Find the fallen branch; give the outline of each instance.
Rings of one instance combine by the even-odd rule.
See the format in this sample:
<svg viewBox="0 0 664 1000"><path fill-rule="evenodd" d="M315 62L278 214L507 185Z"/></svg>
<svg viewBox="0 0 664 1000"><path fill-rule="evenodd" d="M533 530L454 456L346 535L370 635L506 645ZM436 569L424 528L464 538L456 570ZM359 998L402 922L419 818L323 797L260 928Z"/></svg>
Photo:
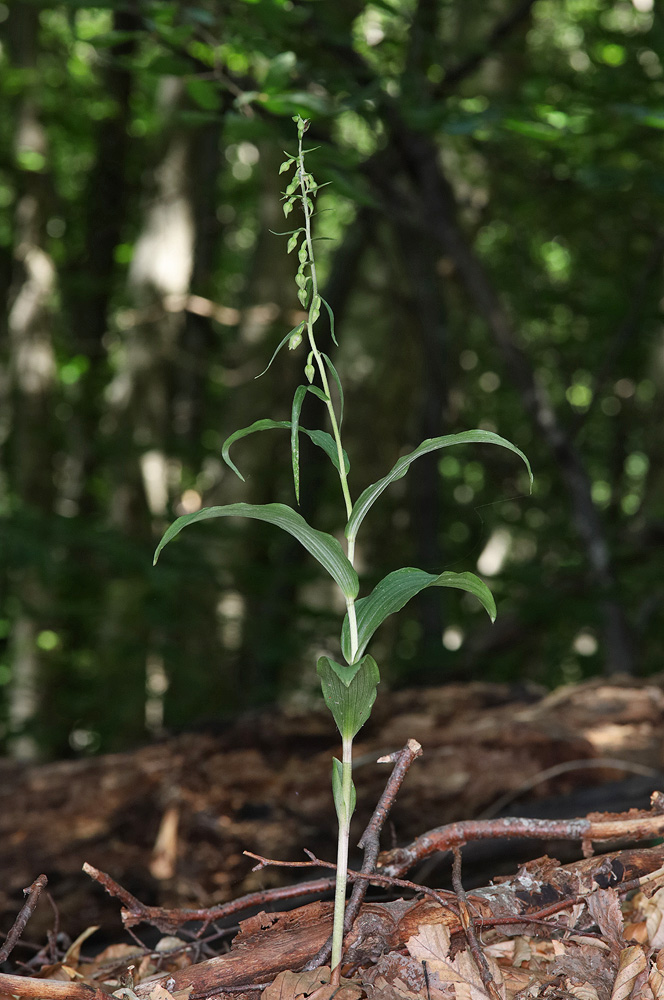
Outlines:
<svg viewBox="0 0 664 1000"><path fill-rule="evenodd" d="M487 820L463 821L442 826L429 831L417 838L405 847L383 852L378 859L378 870L384 874L398 877L431 854L447 851L474 840L527 838L538 839L575 840L582 841L584 854L591 854L593 843L608 843L622 840L631 841L654 839L664 834L664 794L655 791L651 797L651 811L631 809L627 814L593 813L582 819L550 820L510 817Z"/></svg>

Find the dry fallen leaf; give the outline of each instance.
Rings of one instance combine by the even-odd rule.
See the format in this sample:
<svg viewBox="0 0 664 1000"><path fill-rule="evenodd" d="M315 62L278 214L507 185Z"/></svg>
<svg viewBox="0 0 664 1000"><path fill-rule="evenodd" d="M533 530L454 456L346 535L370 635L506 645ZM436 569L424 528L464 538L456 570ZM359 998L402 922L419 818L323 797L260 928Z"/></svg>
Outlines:
<svg viewBox="0 0 664 1000"><path fill-rule="evenodd" d="M614 984L610 1000L627 1000L631 996L637 977L646 970L646 957L642 948L637 945L631 945L621 951L619 969Z"/></svg>
<svg viewBox="0 0 664 1000"><path fill-rule="evenodd" d="M625 944L623 933L624 926L619 897L614 889L610 888L596 891L588 898L587 903L590 914L599 927L605 942L609 945L615 955L620 954Z"/></svg>
<svg viewBox="0 0 664 1000"><path fill-rule="evenodd" d="M311 1000L331 1000L332 996L337 1000L360 1000L364 993L362 987L355 983L342 977L340 986L330 985L330 967L323 967L313 970L296 973L288 970L281 973L274 980L263 992L262 996L263 1000L295 1000L299 997L305 997Z"/></svg>
<svg viewBox="0 0 664 1000"><path fill-rule="evenodd" d="M600 1000L596 988L589 983L577 984L573 984L566 980L566 989L569 994L579 1000Z"/></svg>

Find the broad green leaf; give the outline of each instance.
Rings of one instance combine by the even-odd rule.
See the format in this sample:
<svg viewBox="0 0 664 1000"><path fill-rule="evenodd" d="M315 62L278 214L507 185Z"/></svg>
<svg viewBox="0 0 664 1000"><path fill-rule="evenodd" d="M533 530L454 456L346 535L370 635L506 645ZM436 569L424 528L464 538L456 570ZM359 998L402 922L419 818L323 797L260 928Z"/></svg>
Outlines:
<svg viewBox="0 0 664 1000"><path fill-rule="evenodd" d="M337 371L331 360L327 354L321 352L325 363L329 370L334 380L338 390L340 398L339 428L341 428L343 422L344 404L344 397L342 385Z"/></svg>
<svg viewBox="0 0 664 1000"><path fill-rule="evenodd" d="M351 666L344 666L325 656L320 657L317 664L317 671L320 677L323 694L326 704L333 716L338 729L343 739L352 739L369 717L376 695L376 687L380 680L379 670L374 659L368 654Z"/></svg>
<svg viewBox="0 0 664 1000"><path fill-rule="evenodd" d="M339 542L331 535L312 528L302 516L284 504L276 503L261 505L242 503L205 508L196 512L179 517L165 532L156 549L153 562L156 563L163 548L185 527L199 521L220 517L241 516L271 523L285 530L298 540L331 575L346 598L355 598L359 589L359 583L356 572L344 553Z"/></svg>
<svg viewBox="0 0 664 1000"><path fill-rule="evenodd" d="M487 585L475 575L468 572L458 573L447 571L439 575L431 574L417 568L407 567L392 572L377 584L371 594L355 602L358 631L358 648L356 659L362 656L368 643L379 626L391 615L399 611L415 596L423 590L432 586L456 588L471 593L478 599L494 622L496 615L495 601ZM347 614L342 627L341 643L343 655L349 663L351 655L350 628Z"/></svg>
<svg viewBox="0 0 664 1000"><path fill-rule="evenodd" d="M266 368L258 375L254 378L259 378L268 371L277 355L282 348L290 339L294 334L301 333L304 329L305 325L303 321L296 327L290 330L281 341L275 350Z"/></svg>
<svg viewBox="0 0 664 1000"><path fill-rule="evenodd" d="M391 483L405 476L411 464L418 458L428 453L453 445L474 443L498 445L515 453L523 460L528 470L531 488L533 480L530 464L525 454L508 440L491 431L472 430L455 434L426 439L413 451L399 459L387 476L366 488L357 500L354 506L345 530L346 537L350 540L354 540L360 525L371 506Z"/></svg>
<svg viewBox="0 0 664 1000"><path fill-rule="evenodd" d="M237 430L228 437L222 447L222 458L243 482L244 478L230 457L230 447L236 441L256 432L275 429L291 429L291 421L281 421L265 418L256 421L247 427ZM339 465L337 448L333 437L327 432L318 429L310 430L300 425L299 430L310 438L315 445L319 447L327 454L337 471L339 471ZM346 474L350 471L350 464L347 454L344 449L343 455Z"/></svg>

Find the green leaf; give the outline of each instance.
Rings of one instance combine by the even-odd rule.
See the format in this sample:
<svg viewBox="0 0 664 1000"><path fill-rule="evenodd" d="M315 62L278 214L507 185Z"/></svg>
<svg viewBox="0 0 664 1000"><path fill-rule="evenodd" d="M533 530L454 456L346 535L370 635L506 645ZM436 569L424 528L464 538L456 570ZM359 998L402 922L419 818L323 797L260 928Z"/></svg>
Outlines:
<svg viewBox="0 0 664 1000"><path fill-rule="evenodd" d="M344 666L325 656L321 656L317 663L317 671L320 677L323 694L326 704L332 715L343 739L353 739L359 730L369 717L376 695L376 689L380 679L379 671L375 660L368 654L352 666Z"/></svg>
<svg viewBox="0 0 664 1000"><path fill-rule="evenodd" d="M299 506L300 483L299 468L299 422L302 405L308 386L301 385L296 388L293 399L291 418L291 448L292 466L294 485L296 500Z"/></svg>
<svg viewBox="0 0 664 1000"><path fill-rule="evenodd" d="M233 433L226 439L222 447L222 458L241 480L246 481L230 457L229 451L231 446L234 442L254 433L274 429L291 429L291 421L278 421L267 418L258 420L252 424ZM310 430L300 425L299 430L310 438L314 444L322 449L329 457L337 471L339 471L339 465L337 448L333 437L327 432L318 429ZM350 471L350 464L347 454L344 449L343 455L346 474Z"/></svg>
<svg viewBox="0 0 664 1000"><path fill-rule="evenodd" d="M358 650L355 658L361 657L368 643L379 626L391 615L402 609L410 600L424 589L434 586L460 589L472 594L480 601L493 622L496 616L495 602L487 585L475 575L468 572L458 573L446 571L439 575L431 574L417 568L407 567L392 572L378 583L371 594L355 602L358 631ZM348 662L351 658L351 649L349 619L345 616L341 637L342 652Z"/></svg>
<svg viewBox="0 0 664 1000"><path fill-rule="evenodd" d="M453 445L474 443L485 444L493 444L507 449L518 455L524 462L528 470L531 489L533 480L530 464L525 454L508 440L491 431L473 430L427 439L414 450L397 461L387 476L366 488L357 500L346 526L345 533L348 540L354 540L360 525L371 506L391 483L405 476L411 464L418 458L428 453Z"/></svg>
<svg viewBox="0 0 664 1000"><path fill-rule="evenodd" d="M300 415L304 399L308 391L325 403L329 402L328 397L320 388L314 385L298 385L293 398L291 420L291 450L294 484L296 499L299 505L299 488L300 484L299 463L299 431L305 429L300 427ZM328 433L327 437L334 447L335 454L333 461L335 468L339 471L338 455L332 438ZM314 442L327 451L327 445L315 440ZM315 432L314 432L307 432L313 441ZM347 457L344 451L344 458L346 463Z"/></svg>
<svg viewBox="0 0 664 1000"><path fill-rule="evenodd" d="M329 398L322 389L314 385L308 385L307 388L309 392L310 392L326 404L329 402Z"/></svg>
<svg viewBox="0 0 664 1000"><path fill-rule="evenodd" d="M332 781L333 797L336 811L340 824L344 825L344 821L348 822L355 810L356 804L356 791L354 783L351 781L350 796L350 814L346 819L346 807L343 795L343 764L337 758L333 758L332 775Z"/></svg>
<svg viewBox="0 0 664 1000"><path fill-rule="evenodd" d="M339 464L337 447L332 435L327 432L320 430L308 430L301 426L300 430L308 435L314 444L323 449L326 453L337 471L339 473ZM343 451L343 457L345 473L348 475L350 468L350 461L344 448Z"/></svg>
<svg viewBox="0 0 664 1000"><path fill-rule="evenodd" d="M344 397L343 388L337 371L330 358L326 354L321 352L321 354L334 380L338 390L340 399L340 405L339 426L340 430L343 422L344 406Z"/></svg>
<svg viewBox="0 0 664 1000"><path fill-rule="evenodd" d="M281 341L275 350L266 368L258 375L254 378L259 378L268 371L277 355L284 345L289 342L292 336L303 331L305 326L304 321L296 327L290 330Z"/></svg>
<svg viewBox="0 0 664 1000"><path fill-rule="evenodd" d="M343 826L345 815L345 806L343 794L343 764L337 758L333 757L332 764L332 781L333 799L339 823Z"/></svg>
<svg viewBox="0 0 664 1000"><path fill-rule="evenodd" d="M331 335L333 341L336 346L338 346L338 342L335 335L334 320L334 314L331 307L327 301L321 297L321 301L325 307L329 315Z"/></svg>
<svg viewBox="0 0 664 1000"><path fill-rule="evenodd" d="M241 503L205 508L191 514L181 516L166 530L156 549L153 562L156 563L163 548L185 527L196 522L214 518L232 516L241 516L271 523L285 530L299 541L314 557L333 578L346 598L355 598L359 589L359 583L356 572L344 553L339 542L331 535L312 528L302 516L284 504L276 503L261 505Z"/></svg>
<svg viewBox="0 0 664 1000"><path fill-rule="evenodd" d="M222 445L222 458L227 464L244 483L244 477L231 459L229 454L231 445L236 441L256 432L273 429L290 428L290 421L277 421L267 418L258 420L246 427L238 430L229 435Z"/></svg>

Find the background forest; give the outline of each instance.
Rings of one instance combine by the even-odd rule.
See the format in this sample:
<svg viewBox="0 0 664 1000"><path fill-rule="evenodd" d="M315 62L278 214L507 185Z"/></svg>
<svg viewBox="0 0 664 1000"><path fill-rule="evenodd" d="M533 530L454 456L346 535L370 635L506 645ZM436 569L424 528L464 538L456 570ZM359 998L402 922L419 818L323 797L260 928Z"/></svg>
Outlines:
<svg viewBox="0 0 664 1000"><path fill-rule="evenodd" d="M288 434L257 435L233 449L245 485L220 460L223 439L259 417L287 419L304 358L283 351L266 378L256 380L283 335L301 319L286 241L269 232L285 230L277 166L295 143L294 113L311 118L309 167L322 184L315 223L323 294L334 309L339 347L327 346L346 386L345 438L354 497L423 438L477 427L498 431L528 453L536 478L532 497L513 457L499 448L462 448L425 458L374 507L360 552L363 590L396 566L478 571L492 586L500 614L494 627L472 596L429 590L380 632L374 647L388 684L417 685L465 679L557 684L601 672L653 673L664 657L663 275L664 241L664 9L649 0L117 0L97 4L0 1L0 286L3 303L0 336L0 748L18 757L119 750L151 735L207 721L275 698L311 696L318 683L309 663L321 645L336 653L339 612L315 564L293 539L267 525L229 519L187 530L152 569L152 552L167 522L206 503L293 501ZM303 441L302 514L319 528L338 532L344 518L331 465ZM306 421L314 424L323 411L312 399Z"/></svg>

